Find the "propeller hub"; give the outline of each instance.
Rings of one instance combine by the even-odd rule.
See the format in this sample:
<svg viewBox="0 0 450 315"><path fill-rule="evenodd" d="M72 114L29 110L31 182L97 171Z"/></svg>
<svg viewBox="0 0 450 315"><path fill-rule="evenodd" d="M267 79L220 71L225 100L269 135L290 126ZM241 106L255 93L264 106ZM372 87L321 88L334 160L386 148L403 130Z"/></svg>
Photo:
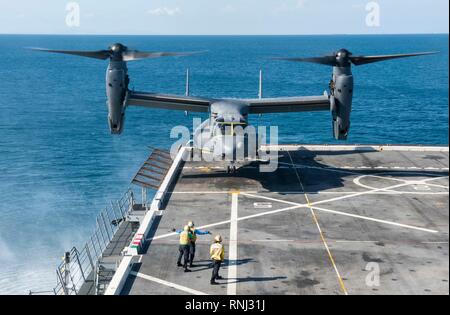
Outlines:
<svg viewBox="0 0 450 315"><path fill-rule="evenodd" d="M113 53L121 53L127 50L127 47L119 43L115 43L117 44L113 44L110 48Z"/></svg>
<svg viewBox="0 0 450 315"><path fill-rule="evenodd" d="M338 66L343 67L350 66L351 64L351 62L350 58L352 54L347 50L345 49L340 49L336 54L336 62Z"/></svg>

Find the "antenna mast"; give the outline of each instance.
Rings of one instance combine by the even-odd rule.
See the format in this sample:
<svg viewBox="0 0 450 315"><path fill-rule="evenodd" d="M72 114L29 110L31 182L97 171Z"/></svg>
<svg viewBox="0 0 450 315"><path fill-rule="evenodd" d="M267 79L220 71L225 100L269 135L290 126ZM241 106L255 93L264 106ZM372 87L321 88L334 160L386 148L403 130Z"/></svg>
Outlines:
<svg viewBox="0 0 450 315"><path fill-rule="evenodd" d="M262 92L263 86L263 76L262 69L260 69L259 78L259 91L258 95L259 99L262 99L263 95L263 90Z"/></svg>
<svg viewBox="0 0 450 315"><path fill-rule="evenodd" d="M187 68L186 73L186 88L185 95L188 96L190 95L190 90L189 75L189 68Z"/></svg>

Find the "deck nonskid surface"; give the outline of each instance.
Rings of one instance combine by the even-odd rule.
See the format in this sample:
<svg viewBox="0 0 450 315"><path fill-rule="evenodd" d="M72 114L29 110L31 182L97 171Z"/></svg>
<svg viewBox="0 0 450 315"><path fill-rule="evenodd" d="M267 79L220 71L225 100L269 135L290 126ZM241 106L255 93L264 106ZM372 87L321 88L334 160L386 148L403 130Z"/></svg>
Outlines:
<svg viewBox="0 0 450 315"><path fill-rule="evenodd" d="M127 282L121 294L376 294L449 294L448 229L448 153L436 152L359 152L353 151L317 152L303 151L280 152L280 167L276 173L260 173L257 165L251 165L240 170L234 177L215 165L198 162L186 163L159 221L149 248ZM178 237L172 231L173 227L179 229L192 219L197 226L223 236L227 258L221 272L224 279L219 286L211 286L208 250L213 236L199 236L195 267L190 274L175 266L178 253Z"/></svg>

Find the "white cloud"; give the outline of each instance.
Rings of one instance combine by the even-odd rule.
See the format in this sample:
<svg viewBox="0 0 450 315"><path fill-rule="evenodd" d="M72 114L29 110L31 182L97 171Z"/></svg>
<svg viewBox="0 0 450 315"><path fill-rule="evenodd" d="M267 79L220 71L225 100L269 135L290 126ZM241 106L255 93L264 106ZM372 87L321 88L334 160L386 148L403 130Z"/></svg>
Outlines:
<svg viewBox="0 0 450 315"><path fill-rule="evenodd" d="M294 10L300 10L304 9L307 5L309 1L310 0L296 0L295 2L293 1L286 2L282 2L273 10L277 13L283 13L290 12Z"/></svg>
<svg viewBox="0 0 450 315"><path fill-rule="evenodd" d="M223 12L227 13L231 13L236 12L236 8L233 6L229 4L227 5L221 9Z"/></svg>
<svg viewBox="0 0 450 315"><path fill-rule="evenodd" d="M296 8L300 9L305 7L306 3L307 5L308 0L298 0L297 3Z"/></svg>
<svg viewBox="0 0 450 315"><path fill-rule="evenodd" d="M181 12L180 8L178 7L173 8L173 9L165 7L161 7L161 8L152 9L146 12L148 13L148 14L156 16L174 16L180 14Z"/></svg>
<svg viewBox="0 0 450 315"><path fill-rule="evenodd" d="M86 13L82 14L83 19L84 18L88 18L91 19L95 17L95 13L91 12Z"/></svg>

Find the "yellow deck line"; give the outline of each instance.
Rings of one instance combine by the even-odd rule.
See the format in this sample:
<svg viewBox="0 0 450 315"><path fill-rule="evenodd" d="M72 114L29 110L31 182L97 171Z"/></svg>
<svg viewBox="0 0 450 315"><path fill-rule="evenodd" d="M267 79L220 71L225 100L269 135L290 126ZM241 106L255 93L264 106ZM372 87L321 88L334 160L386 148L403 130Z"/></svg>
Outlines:
<svg viewBox="0 0 450 315"><path fill-rule="evenodd" d="M348 292L346 288L342 278L336 264L330 249L323 234L323 232L321 228L317 217L312 205L306 192L303 184L296 168L294 166L294 170L298 179L300 185L306 199L309 210L310 209L313 219L313 220L317 227L319 231L320 237L322 241L327 252L329 258L337 276L342 292L343 290L344 295L348 295ZM289 151L287 151L288 154L293 166L295 165Z"/></svg>

